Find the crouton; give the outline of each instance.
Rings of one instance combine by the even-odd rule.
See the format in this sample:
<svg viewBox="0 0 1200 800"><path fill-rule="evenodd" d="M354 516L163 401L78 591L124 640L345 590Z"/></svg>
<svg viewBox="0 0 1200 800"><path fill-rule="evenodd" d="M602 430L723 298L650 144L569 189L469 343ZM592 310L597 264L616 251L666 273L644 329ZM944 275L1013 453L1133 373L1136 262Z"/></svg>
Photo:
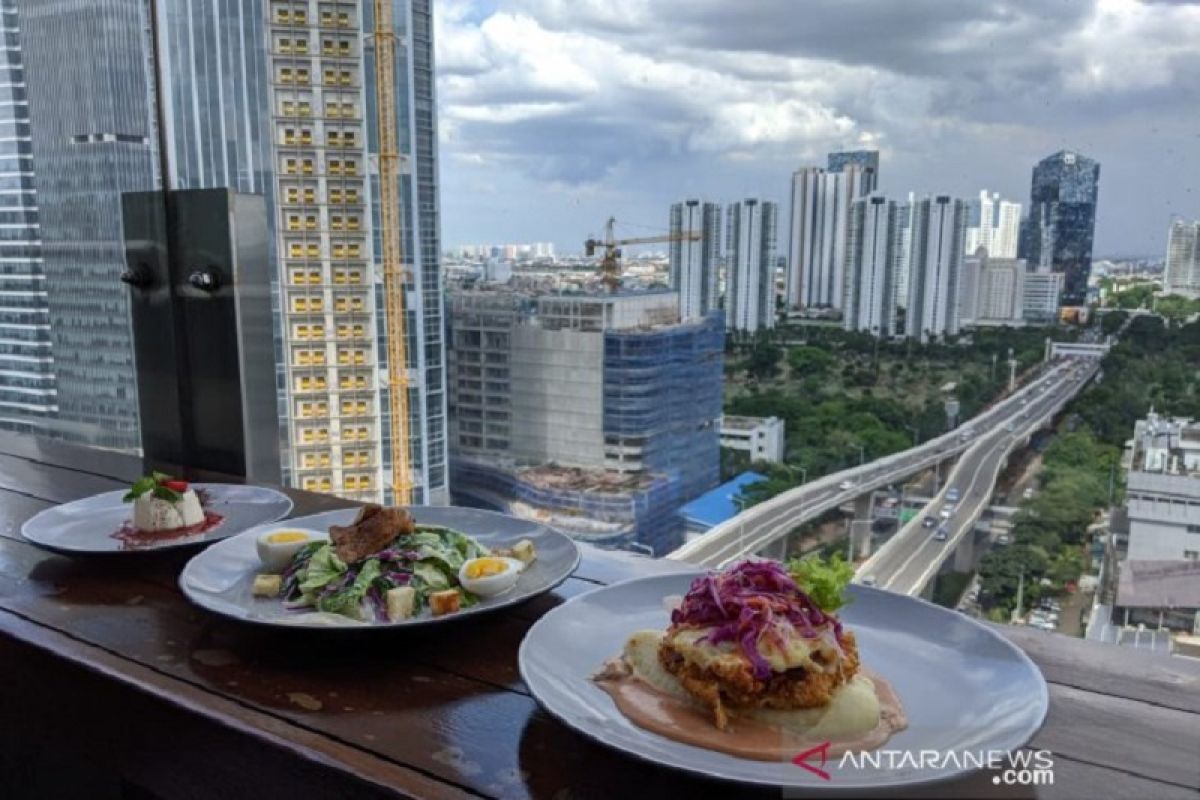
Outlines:
<svg viewBox="0 0 1200 800"><path fill-rule="evenodd" d="M429 603L433 616L439 616L455 613L460 610L461 597L458 591L453 589L431 593L429 596Z"/></svg>
<svg viewBox="0 0 1200 800"><path fill-rule="evenodd" d="M411 586L403 586L390 589L385 594L387 619L393 622L412 617L415 609L416 592Z"/></svg>
<svg viewBox="0 0 1200 800"><path fill-rule="evenodd" d="M260 574L255 577L252 589L253 596L258 597L278 597L281 591L282 585L282 576L277 574Z"/></svg>
<svg viewBox="0 0 1200 800"><path fill-rule="evenodd" d="M519 560L527 566L535 560L537 556L533 542L528 539L524 539L517 542L511 549L513 557Z"/></svg>

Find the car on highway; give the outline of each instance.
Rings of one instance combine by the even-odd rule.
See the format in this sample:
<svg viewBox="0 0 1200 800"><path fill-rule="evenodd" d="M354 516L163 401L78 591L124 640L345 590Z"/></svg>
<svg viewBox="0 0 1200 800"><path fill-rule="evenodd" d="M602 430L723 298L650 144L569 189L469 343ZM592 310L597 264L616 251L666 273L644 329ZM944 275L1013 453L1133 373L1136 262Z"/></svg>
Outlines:
<svg viewBox="0 0 1200 800"><path fill-rule="evenodd" d="M1015 423L1011 422L1009 422L1006 426L1006 428L1005 428L1007 432L1013 432L1015 429Z"/></svg>
<svg viewBox="0 0 1200 800"><path fill-rule="evenodd" d="M936 517L931 516L926 516L921 523L924 528L930 528L934 527L937 523Z"/></svg>
<svg viewBox="0 0 1200 800"><path fill-rule="evenodd" d="M848 479L841 482L838 487L841 490L846 490L851 489L855 485L853 481Z"/></svg>
<svg viewBox="0 0 1200 800"><path fill-rule="evenodd" d="M954 502L958 501L960 497L960 492L957 487L953 487L949 489L948 488L946 496L947 500Z"/></svg>
<svg viewBox="0 0 1200 800"><path fill-rule="evenodd" d="M860 580L861 585L865 586L872 587L876 586L876 580L875 576L871 575L866 575Z"/></svg>
<svg viewBox="0 0 1200 800"><path fill-rule="evenodd" d="M938 529L933 536L934 541L946 541L949 534L949 529L948 525L942 524Z"/></svg>
<svg viewBox="0 0 1200 800"><path fill-rule="evenodd" d="M953 512L954 508L953 504L948 503L948 504L943 505L939 512L939 517L944 520L948 520L951 516Z"/></svg>

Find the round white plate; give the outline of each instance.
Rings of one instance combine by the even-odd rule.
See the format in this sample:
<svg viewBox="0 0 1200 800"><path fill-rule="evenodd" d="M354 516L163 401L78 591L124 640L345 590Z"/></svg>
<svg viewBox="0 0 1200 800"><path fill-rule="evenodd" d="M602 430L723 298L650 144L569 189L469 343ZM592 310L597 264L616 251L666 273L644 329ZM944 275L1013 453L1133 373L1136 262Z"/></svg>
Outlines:
<svg viewBox="0 0 1200 800"><path fill-rule="evenodd" d="M176 538L130 546L114 536L124 523L132 519L133 505L121 501L127 490L108 492L46 509L24 522L21 534L32 543L56 552L87 554L159 551L206 544L230 537L255 526L285 518L293 508L292 500L281 492L265 487L230 484L193 483L190 488L206 491L209 499L204 509L222 515L222 522L209 530Z"/></svg>
<svg viewBox="0 0 1200 800"><path fill-rule="evenodd" d="M1007 752L1019 750L1041 726L1048 708L1047 686L1039 670L1022 651L995 632L958 613L915 599L861 586L851 587L855 600L838 615L855 634L862 662L893 683L909 719L909 728L894 735L880 750L913 754L909 759L898 753L878 768L841 763L841 756L830 757L825 766L828 780L790 762L754 761L683 744L637 727L619 712L610 697L590 679L605 661L620 653L629 634L642 629L666 629L669 621L663 598L685 594L697 573L680 573L632 580L581 594L546 614L527 632L519 651L520 674L534 696L554 717L587 736L635 757L706 776L740 782L819 792L849 791L857 794L948 779L973 771L964 761L992 751ZM934 769L915 764L922 750L947 754Z"/></svg>
<svg viewBox="0 0 1200 800"><path fill-rule="evenodd" d="M255 598L252 593L253 578L263 570L255 548L258 536L273 528L296 528L324 532L332 525L348 525L356 516L357 508L343 509L290 519L277 525L260 526L208 548L191 559L178 579L182 590L192 602L215 613L238 620L272 626L359 629L395 628L444 623L510 606L549 591L570 576L579 563L580 553L574 541L556 530L540 524L488 511L468 508L419 506L408 508L418 523L448 527L469 535L490 548L508 547L525 538L533 541L538 558L523 571L513 589L447 616L433 617L428 614L395 622L360 622L340 615L288 610L278 598Z"/></svg>

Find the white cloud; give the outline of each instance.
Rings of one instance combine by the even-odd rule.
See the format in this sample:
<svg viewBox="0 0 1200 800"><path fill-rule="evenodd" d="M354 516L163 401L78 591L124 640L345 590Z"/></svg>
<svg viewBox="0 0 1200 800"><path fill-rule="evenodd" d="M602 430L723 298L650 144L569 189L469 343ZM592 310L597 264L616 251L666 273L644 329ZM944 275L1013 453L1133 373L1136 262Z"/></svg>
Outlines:
<svg viewBox="0 0 1200 800"><path fill-rule="evenodd" d="M621 197L647 208L683 190L717 194L764 193L782 199L791 168L820 160L829 149L868 145L882 148L884 186L894 192L937 187L968 193L989 185L1023 196L1033 160L1063 146L1077 147L1107 163L1118 156L1151 160L1146 141L1128 142L1131 118L1151 119L1174 153L1185 150L1179 137L1194 137L1200 58L1200 6L1130 0L956 0L951 5L940 0L754 0L497 0L485 9L466 0L435 2L441 129L447 188L467 184L453 170L487 171L492 186L521 186L528 216L539 220L537 194L549 187L585 198ZM1104 184L1102 193L1116 219L1118 204L1131 192ZM442 196L451 237L457 225L456 201L447 190ZM475 206L462 226L489 224ZM737 173L712 167L721 162L737 165ZM1144 240L1162 239L1157 227ZM760 190L748 183L771 181Z"/></svg>

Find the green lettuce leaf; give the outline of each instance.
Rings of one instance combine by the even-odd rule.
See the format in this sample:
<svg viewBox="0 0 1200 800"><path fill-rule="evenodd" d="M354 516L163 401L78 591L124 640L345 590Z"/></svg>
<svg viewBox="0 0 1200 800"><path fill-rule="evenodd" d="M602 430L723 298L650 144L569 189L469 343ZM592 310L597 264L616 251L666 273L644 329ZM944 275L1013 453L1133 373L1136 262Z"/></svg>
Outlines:
<svg viewBox="0 0 1200 800"><path fill-rule="evenodd" d="M850 598L845 590L854 576L854 567L839 554L835 554L827 561L814 554L803 558L791 560L787 566L789 572L798 585L823 611L833 612L850 602Z"/></svg>
<svg viewBox="0 0 1200 800"><path fill-rule="evenodd" d="M329 542L324 544L312 554L299 585L300 592L307 595L314 593L346 572L347 567L336 554Z"/></svg>
<svg viewBox="0 0 1200 800"><path fill-rule="evenodd" d="M368 559L362 566L352 583L345 588L319 599L317 603L318 610L325 612L334 613L360 620L366 618L362 602L369 587L380 575L380 562L376 559Z"/></svg>

